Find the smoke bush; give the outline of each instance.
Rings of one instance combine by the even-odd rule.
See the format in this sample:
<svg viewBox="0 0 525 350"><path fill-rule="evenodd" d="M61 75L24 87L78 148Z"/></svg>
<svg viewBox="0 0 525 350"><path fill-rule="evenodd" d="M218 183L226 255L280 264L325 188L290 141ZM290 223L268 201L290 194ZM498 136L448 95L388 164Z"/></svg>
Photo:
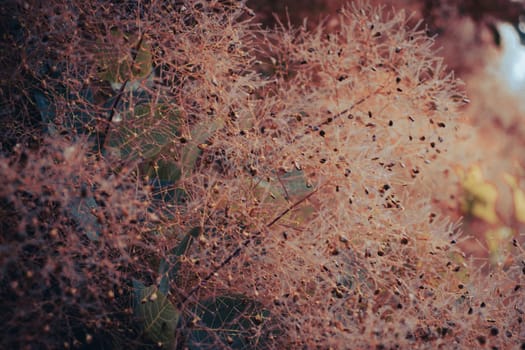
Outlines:
<svg viewBox="0 0 525 350"><path fill-rule="evenodd" d="M393 13L359 2L341 9L338 33L282 26L264 31L249 21L252 13L243 3L188 1L173 4L163 1L131 2L77 1L47 5L37 2L3 5L15 14L4 45L12 50L5 62L20 62L5 93L9 124L31 131L31 138L3 131L6 141L0 168L5 184L0 191L2 216L1 295L4 305L2 344L9 347L106 346L209 348L411 348L511 346L522 342L522 247L515 243L513 263L487 277L453 243L462 237L459 225L447 217L442 204L456 189L453 175L457 160L454 150L463 142L458 131L470 128L461 122L458 109L465 100L456 81L432 50L432 42L421 29L409 27L404 12ZM16 115L26 115L26 126Z"/></svg>

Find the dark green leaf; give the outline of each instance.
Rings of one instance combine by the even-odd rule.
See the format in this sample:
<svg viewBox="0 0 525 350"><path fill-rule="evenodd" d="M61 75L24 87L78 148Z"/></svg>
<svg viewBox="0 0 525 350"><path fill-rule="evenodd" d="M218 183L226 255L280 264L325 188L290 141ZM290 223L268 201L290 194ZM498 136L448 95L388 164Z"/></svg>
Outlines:
<svg viewBox="0 0 525 350"><path fill-rule="evenodd" d="M181 164L181 168L183 175L188 176L193 170L200 154L202 145L205 144L216 131L223 127L224 123L222 119L218 118L208 122L203 122L194 126L191 132L191 140L182 148Z"/></svg>
<svg viewBox="0 0 525 350"><path fill-rule="evenodd" d="M282 183L291 197L302 197L306 195L311 192L312 192L313 188L311 185L309 185L302 170L295 170L286 173L279 177Z"/></svg>
<svg viewBox="0 0 525 350"><path fill-rule="evenodd" d="M92 212L93 209L97 208L97 204L95 199L91 196L84 198L74 198L72 202L68 206L70 212L73 217L84 231L90 240L97 240L101 230L101 228L97 218Z"/></svg>
<svg viewBox="0 0 525 350"><path fill-rule="evenodd" d="M259 303L244 296L240 295L233 295L229 296L222 296L208 300L196 306L194 312L195 316L199 318L200 322L192 329L189 335L187 345L189 349L195 350L225 348L238 349L248 349L265 348L268 339L266 337L264 332L259 332L262 336L258 338L253 336L259 328L263 329L270 316L268 311L263 309Z"/></svg>
<svg viewBox="0 0 525 350"><path fill-rule="evenodd" d="M149 167L148 171L146 173L152 178L156 178L162 181L174 184L174 183L178 182L181 177L181 171L178 165L175 161L164 159L159 159L153 165Z"/></svg>
<svg viewBox="0 0 525 350"><path fill-rule="evenodd" d="M173 107L169 107L163 104L155 104L152 102L142 102L135 105L132 112L119 112L115 119L122 119L121 121L115 122L109 137L109 146L116 151L120 153L120 157L127 160L131 160L143 159L149 161L159 159L163 154L168 154L173 146L173 142L177 137L180 122L178 111Z"/></svg>
<svg viewBox="0 0 525 350"><path fill-rule="evenodd" d="M180 257L186 254L193 241L193 238L197 238L201 231L200 227L194 227L187 233L181 241L170 253L169 262L162 258L159 268L159 275L162 276L159 286L159 289L162 293L167 294L169 290L169 282L176 279L180 266Z"/></svg>
<svg viewBox="0 0 525 350"><path fill-rule="evenodd" d="M166 298L165 294L158 290L156 286L151 286L147 287L137 280L133 280L134 296L134 312L141 325L141 329L148 338L158 344L160 344L164 347L168 347L172 346L175 338L175 332L180 318L180 314L170 301Z"/></svg>
<svg viewBox="0 0 525 350"><path fill-rule="evenodd" d="M140 43L140 47L137 47L141 38L137 34L126 33L117 28L112 28L106 40L99 40L97 47L98 68L100 69L99 78L107 81L113 84L120 84L127 80L132 83L146 77L150 74L153 65L152 60L151 48L148 42L143 39ZM137 50L136 56L134 58L132 51Z"/></svg>
<svg viewBox="0 0 525 350"><path fill-rule="evenodd" d="M52 135L56 134L56 129L53 124L55 120L55 115L54 106L51 106L51 103L45 95L39 91L35 91L33 94L34 100L44 126L49 134Z"/></svg>

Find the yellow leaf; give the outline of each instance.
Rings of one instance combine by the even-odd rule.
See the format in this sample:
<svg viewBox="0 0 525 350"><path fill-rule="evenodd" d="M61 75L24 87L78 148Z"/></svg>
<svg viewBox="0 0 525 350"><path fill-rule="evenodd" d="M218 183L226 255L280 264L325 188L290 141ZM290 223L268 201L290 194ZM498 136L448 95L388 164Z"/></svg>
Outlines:
<svg viewBox="0 0 525 350"><path fill-rule="evenodd" d="M496 224L499 220L496 211L496 202L498 194L495 186L484 180L481 170L478 166L473 166L465 175L462 184L463 189L465 192L465 197L462 204L462 208L463 212L470 214L492 224Z"/></svg>
<svg viewBox="0 0 525 350"><path fill-rule="evenodd" d="M516 189L514 192L514 198L515 214L515 218L522 223L525 223L525 193L520 189Z"/></svg>
<svg viewBox="0 0 525 350"><path fill-rule="evenodd" d="M525 223L525 193L521 189L516 178L508 174L504 174L505 181L509 184L513 191L513 196L515 216L516 220L521 221L519 222Z"/></svg>

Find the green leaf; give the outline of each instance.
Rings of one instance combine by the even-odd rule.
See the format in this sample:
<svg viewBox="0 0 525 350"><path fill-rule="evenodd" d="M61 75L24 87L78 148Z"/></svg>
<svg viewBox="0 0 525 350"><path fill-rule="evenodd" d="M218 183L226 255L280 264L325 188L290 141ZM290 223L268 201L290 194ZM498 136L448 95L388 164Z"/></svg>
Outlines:
<svg viewBox="0 0 525 350"><path fill-rule="evenodd" d="M180 317L180 313L166 297L165 294L158 290L156 286L151 286L147 287L137 280L133 280L134 294L134 312L141 324L141 329L146 336L151 340L160 345L168 348L172 346L175 338L175 333Z"/></svg>
<svg viewBox="0 0 525 350"><path fill-rule="evenodd" d="M224 126L224 119L218 118L211 121L203 122L194 126L191 132L191 137L188 143L182 149L181 164L181 168L183 176L188 176L193 170L199 156L200 156L202 147L210 138L215 132Z"/></svg>
<svg viewBox="0 0 525 350"><path fill-rule="evenodd" d="M179 166L174 160L166 159L159 159L148 166L144 173L151 178L155 178L162 182L174 184L180 180L181 176L181 171Z"/></svg>
<svg viewBox="0 0 525 350"><path fill-rule="evenodd" d="M158 104L152 103L139 103L133 108L133 112L124 113L121 121L114 124L109 139L109 147L118 152L121 158L131 161L138 159L151 160L156 159L165 153L169 153L174 141L177 137L180 120L179 112L174 107L170 107L165 104Z"/></svg>
<svg viewBox="0 0 525 350"><path fill-rule="evenodd" d="M196 306L194 310L194 316L201 320L191 331L187 340L188 349L195 350L224 348L237 349L248 349L265 348L268 341L268 332L259 332L262 337L256 338L252 335L257 332L258 328L266 330L266 323L270 317L270 313L262 308L258 302L241 295L226 295L210 299Z"/></svg>
<svg viewBox="0 0 525 350"><path fill-rule="evenodd" d="M201 227L194 227L185 235L181 241L170 253L169 262L164 259L161 260L159 268L159 275L162 276L159 286L159 289L162 293L167 294L169 290L169 281L176 279L180 266L180 257L186 254L193 241L193 239L198 237L201 232Z"/></svg>
<svg viewBox="0 0 525 350"><path fill-rule="evenodd" d="M153 199L161 206L155 206L157 210L161 210L168 218L173 218L173 213L169 207L166 207L166 203L172 204L183 205L187 202L189 198L187 192L183 189L176 186L175 182L168 180L162 180L153 175L150 175L151 180L150 183L152 186L152 191Z"/></svg>
<svg viewBox="0 0 525 350"><path fill-rule="evenodd" d="M44 94L39 91L35 91L33 94L35 105L37 109L40 114L42 123L47 129L50 135L55 135L57 131L53 124L55 120L55 113L54 108L49 100Z"/></svg>
<svg viewBox="0 0 525 350"><path fill-rule="evenodd" d="M309 184L305 177L304 172L300 170L295 170L281 175L275 175L267 180L256 179L256 185L254 189L256 197L263 203L270 204L276 208L284 208L289 207L292 203L301 199L308 195L314 190L313 186ZM303 203L292 210L283 217L287 222L288 225L299 225L307 221L310 216L315 212L315 208L307 203Z"/></svg>
<svg viewBox="0 0 525 350"><path fill-rule="evenodd" d="M282 183L291 197L302 197L312 192L314 187L308 183L302 170L294 170L283 174L285 175L279 176Z"/></svg>
<svg viewBox="0 0 525 350"><path fill-rule="evenodd" d="M281 175L274 176L267 181L263 180L258 181L256 191L261 200L277 202L282 202L294 199L298 199L312 192L314 188L313 186L308 184L303 171L299 170L295 170Z"/></svg>
<svg viewBox="0 0 525 350"><path fill-rule="evenodd" d="M74 198L68 206L70 212L73 217L84 231L90 240L94 241L98 240L101 229L100 225L96 216L92 212L92 210L98 207L98 206L95 200L91 195L83 199L79 198Z"/></svg>
<svg viewBox="0 0 525 350"><path fill-rule="evenodd" d="M153 68L153 61L150 44L146 40L142 40L138 48L140 38L138 35L123 33L119 28L112 28L109 35L103 40L98 41L99 72L99 78L117 86L128 80L130 85L136 85L135 83L149 76ZM136 56L132 55L134 50L136 50Z"/></svg>

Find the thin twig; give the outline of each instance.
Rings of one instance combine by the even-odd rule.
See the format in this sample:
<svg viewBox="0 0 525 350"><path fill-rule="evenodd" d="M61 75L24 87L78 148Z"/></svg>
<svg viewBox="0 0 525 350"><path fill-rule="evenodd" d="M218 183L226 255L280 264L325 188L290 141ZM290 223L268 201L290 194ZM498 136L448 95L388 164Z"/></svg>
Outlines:
<svg viewBox="0 0 525 350"><path fill-rule="evenodd" d="M197 291L207 282L220 270L229 263L232 259L240 254L243 248L247 246L251 242L251 238L247 238L249 239L244 240L243 244L235 249L222 263L211 272L196 286L185 295L178 305L182 305L184 303ZM285 215L293 209L315 194L321 186L319 186L310 193L290 206L282 212L266 225L267 228L271 227Z"/></svg>
<svg viewBox="0 0 525 350"><path fill-rule="evenodd" d="M318 130L323 126L327 125L331 123L335 120L350 112L351 111L357 106L363 103L367 100L373 95L377 94L383 87L384 86L380 86L376 91L365 96L358 100L350 106L342 111L339 112L333 116L328 118L315 126L310 126L308 130L305 131L304 135L306 135ZM303 135L298 136L302 138Z"/></svg>
<svg viewBox="0 0 525 350"><path fill-rule="evenodd" d="M290 211L297 206L309 198L314 194L317 192L320 187L317 187L317 188L307 195L290 206L280 214L276 217L269 223L265 226L269 228L279 220Z"/></svg>

